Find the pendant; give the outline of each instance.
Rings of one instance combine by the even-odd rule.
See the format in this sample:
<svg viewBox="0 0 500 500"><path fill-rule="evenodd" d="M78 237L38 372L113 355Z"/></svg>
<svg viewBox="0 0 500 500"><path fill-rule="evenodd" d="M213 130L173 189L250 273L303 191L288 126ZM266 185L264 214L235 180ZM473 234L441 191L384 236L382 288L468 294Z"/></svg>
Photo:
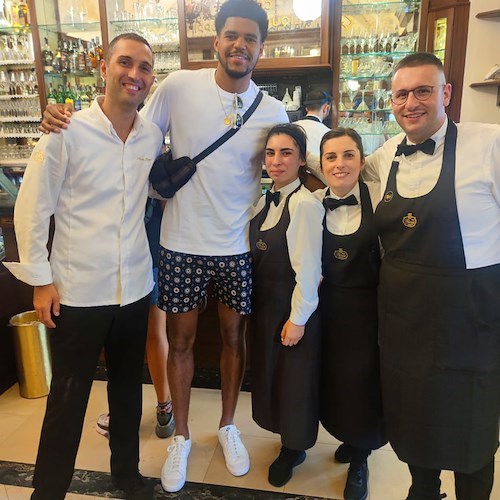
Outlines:
<svg viewBox="0 0 500 500"><path fill-rule="evenodd" d="M224 123L226 126L231 124L231 120L227 115L224 119Z"/></svg>

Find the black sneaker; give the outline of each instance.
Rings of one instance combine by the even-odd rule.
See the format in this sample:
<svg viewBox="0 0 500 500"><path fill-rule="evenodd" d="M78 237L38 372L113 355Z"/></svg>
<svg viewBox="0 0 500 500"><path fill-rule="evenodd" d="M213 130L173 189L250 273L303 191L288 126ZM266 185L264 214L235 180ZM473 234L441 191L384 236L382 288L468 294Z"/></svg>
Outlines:
<svg viewBox="0 0 500 500"><path fill-rule="evenodd" d="M155 432L158 437L163 439L172 436L175 430L175 422L173 412L169 412L158 407L157 408L156 414L157 418L157 423L155 428Z"/></svg>
<svg viewBox="0 0 500 500"><path fill-rule="evenodd" d="M346 485L344 491L344 500L366 500L368 493L368 469L367 462L365 461L360 464L352 465L349 467Z"/></svg>
<svg viewBox="0 0 500 500"><path fill-rule="evenodd" d="M154 489L153 484L137 472L135 475L127 476L111 476L112 482L115 488L123 491L127 500L154 500Z"/></svg>
<svg viewBox="0 0 500 500"><path fill-rule="evenodd" d="M270 484L276 487L284 486L291 478L293 474L293 468L298 465L304 462L306 455L305 451L297 450L292 450L282 446L280 453L276 460L270 465L268 480Z"/></svg>

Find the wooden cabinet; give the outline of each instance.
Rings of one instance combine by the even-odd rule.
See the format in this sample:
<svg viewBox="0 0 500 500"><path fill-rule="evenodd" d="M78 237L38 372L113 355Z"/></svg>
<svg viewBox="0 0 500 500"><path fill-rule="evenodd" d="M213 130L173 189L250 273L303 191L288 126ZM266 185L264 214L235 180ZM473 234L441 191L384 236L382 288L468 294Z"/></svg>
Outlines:
<svg viewBox="0 0 500 500"><path fill-rule="evenodd" d="M453 90L451 102L447 109L448 116L458 122L460 118L460 113L467 39L468 25L470 6L469 0L430 0L427 24L427 37L425 50L432 52L442 60L447 81L452 84Z"/></svg>
<svg viewBox="0 0 500 500"><path fill-rule="evenodd" d="M264 44L264 52L256 68L257 75L264 71L274 73L291 69L306 69L330 67L329 32L330 0L266 0L260 4L268 14L269 22L268 36ZM183 68L196 69L204 67L216 67L217 57L213 47L214 37L216 33L214 20L221 2L217 0L179 0L179 10L181 46L181 64ZM311 19L303 20L299 16L305 17L299 9L301 3L309 7Z"/></svg>

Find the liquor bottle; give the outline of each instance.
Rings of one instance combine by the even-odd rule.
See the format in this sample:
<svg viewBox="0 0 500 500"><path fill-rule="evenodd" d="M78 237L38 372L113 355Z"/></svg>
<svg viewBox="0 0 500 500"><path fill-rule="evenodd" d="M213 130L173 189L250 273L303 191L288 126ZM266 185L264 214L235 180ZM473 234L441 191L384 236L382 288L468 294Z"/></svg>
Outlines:
<svg viewBox="0 0 500 500"><path fill-rule="evenodd" d="M56 95L56 102L59 103L64 103L65 101L65 97L64 90L62 84L60 84L59 86L58 84L58 89Z"/></svg>
<svg viewBox="0 0 500 500"><path fill-rule="evenodd" d="M81 103L82 105L81 96L81 95L76 86L75 85L74 92L75 98L74 103L74 107L75 111L80 111L82 108Z"/></svg>
<svg viewBox="0 0 500 500"><path fill-rule="evenodd" d="M53 71L58 73L62 71L61 53L59 49L59 42L54 56L52 66L53 64Z"/></svg>
<svg viewBox="0 0 500 500"><path fill-rule="evenodd" d="M80 39L78 42L77 69L80 72L85 72L86 65L85 62L85 54L82 42Z"/></svg>
<svg viewBox="0 0 500 500"><path fill-rule="evenodd" d="M96 50L97 64L99 64L99 62L102 58L103 60L103 48L100 42L100 40L98 36L96 38Z"/></svg>
<svg viewBox="0 0 500 500"><path fill-rule="evenodd" d="M52 83L49 83L49 90L47 96L47 100L48 104L55 104L57 103L57 99L56 94L53 89L52 87Z"/></svg>
<svg viewBox="0 0 500 500"><path fill-rule="evenodd" d="M85 58L86 70L87 73L92 74L94 69L92 57L96 58L95 57L93 53L93 42L91 41L87 43L87 50L85 54Z"/></svg>
<svg viewBox="0 0 500 500"><path fill-rule="evenodd" d="M86 109L90 107L90 104L91 102L88 94L86 88L82 87L80 92L81 110Z"/></svg>
<svg viewBox="0 0 500 500"><path fill-rule="evenodd" d="M74 104L76 97L71 87L69 82L68 81L65 95L64 102L67 104L75 105Z"/></svg>
<svg viewBox="0 0 500 500"><path fill-rule="evenodd" d="M49 45L47 36L43 39L45 40L45 44L42 50L42 57L44 69L45 72L51 72L54 70L53 65L54 56L52 51Z"/></svg>
<svg viewBox="0 0 500 500"><path fill-rule="evenodd" d="M29 13L27 4L22 1L18 4L18 8L19 22L21 26L29 26L30 22L29 17Z"/></svg>
<svg viewBox="0 0 500 500"><path fill-rule="evenodd" d="M67 63L69 73L74 73L76 70L76 56L74 52L74 44L70 41L69 40L67 44L68 60L68 65Z"/></svg>
<svg viewBox="0 0 500 500"><path fill-rule="evenodd" d="M67 42L64 40L61 45L62 45L61 51L61 61L62 71L66 73L70 73L70 67L69 56L67 46Z"/></svg>
<svg viewBox="0 0 500 500"><path fill-rule="evenodd" d="M90 55L92 63L93 73L97 70L98 66L98 62L96 52L96 43L94 39L92 39L91 42L90 51Z"/></svg>

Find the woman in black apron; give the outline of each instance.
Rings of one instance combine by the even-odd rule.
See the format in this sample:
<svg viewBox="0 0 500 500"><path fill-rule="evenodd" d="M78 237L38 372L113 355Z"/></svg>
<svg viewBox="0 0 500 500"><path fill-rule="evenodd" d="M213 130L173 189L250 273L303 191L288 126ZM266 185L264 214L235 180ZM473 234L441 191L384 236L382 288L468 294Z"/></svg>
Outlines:
<svg viewBox="0 0 500 500"><path fill-rule="evenodd" d="M322 322L322 359L320 405L320 421L328 432L344 443L336 454L337 459L341 448L349 453L350 464L344 495L345 500L364 500L367 496L368 467L367 458L371 451L382 446L387 442L383 425L377 335L377 290L380 261L379 243L373 220L373 205L367 185L358 179L365 162L361 137L352 129L339 128L327 132L321 142L321 169L328 184L327 188L316 193L323 201L326 211L324 222L322 268L323 278L320 290L320 307Z"/></svg>
<svg viewBox="0 0 500 500"><path fill-rule="evenodd" d="M292 476L293 467L303 462L306 456L305 450L313 446L317 439L320 353L320 318L317 309L319 284L321 276L321 249L323 206L302 184L298 173L306 164L306 137L302 128L291 123L272 127L266 140L265 161L267 172L274 182L273 187L256 205L256 214L250 225L250 241L253 263L252 313L250 327L252 404L253 418L259 426L281 435L282 446L280 454L269 468L269 482L276 487L283 486Z"/></svg>

